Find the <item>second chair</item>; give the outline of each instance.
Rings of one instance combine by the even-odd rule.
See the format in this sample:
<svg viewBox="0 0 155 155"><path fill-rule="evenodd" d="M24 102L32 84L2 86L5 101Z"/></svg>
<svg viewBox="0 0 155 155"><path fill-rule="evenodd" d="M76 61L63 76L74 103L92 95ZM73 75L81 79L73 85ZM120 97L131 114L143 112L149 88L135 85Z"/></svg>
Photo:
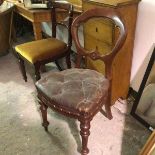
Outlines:
<svg viewBox="0 0 155 155"><path fill-rule="evenodd" d="M55 61L57 66L60 68L57 62L57 60L63 57L66 57L66 61L68 69L69 68L71 68L70 55L72 43L71 30L71 26L73 18L73 6L66 2L62 2L58 1L56 2L51 2L51 4L49 4L49 8L51 8L52 29L52 38L49 38L30 42L19 45L16 46L15 49L18 59L21 72L25 81L27 81L26 71L25 68L24 61L26 61L33 65L35 70L35 79L36 81L40 79L40 67L50 62ZM56 35L57 25L59 25L63 26L67 28L68 36L68 42L66 43L56 38ZM63 18L57 15L57 12L61 13L61 12L66 15L66 12L68 12L68 16L66 17L65 15L65 20L61 21L60 22L60 18Z"/></svg>

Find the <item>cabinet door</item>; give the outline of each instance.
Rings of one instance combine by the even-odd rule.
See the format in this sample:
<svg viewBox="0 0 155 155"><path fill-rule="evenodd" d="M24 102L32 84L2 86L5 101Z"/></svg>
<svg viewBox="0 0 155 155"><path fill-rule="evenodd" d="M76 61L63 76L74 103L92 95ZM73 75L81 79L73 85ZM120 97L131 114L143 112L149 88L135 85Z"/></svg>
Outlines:
<svg viewBox="0 0 155 155"><path fill-rule="evenodd" d="M113 29L113 25L109 20L103 19L105 20L98 18L94 19L92 19L86 22L84 26L84 30L85 34L89 34L90 36L91 37L92 37L97 40L105 42L106 44L111 46L112 44L112 37Z"/></svg>
<svg viewBox="0 0 155 155"><path fill-rule="evenodd" d="M114 30L113 25L111 21L107 19L103 19L105 20L98 18L94 19L91 19L84 24L84 45L86 49L90 51L96 49L102 54L106 54L107 53L112 50L111 49L113 44L113 38ZM98 71L104 74L105 69L104 64L103 62L99 60L95 61L91 60L92 59L87 59L86 62L87 68L90 68ZM87 10L93 8L95 6L89 3L85 2L83 4L83 10Z"/></svg>
<svg viewBox="0 0 155 155"><path fill-rule="evenodd" d="M92 36L88 34L85 34L84 41L84 45L86 49L90 51L96 49L102 54L105 54L109 52L110 50L111 52L111 47L113 47L109 44L107 44L107 43L100 40L95 37ZM101 60L93 61L92 59L88 59L87 58L86 63L87 68L90 68L98 71L99 72L104 74L105 70L104 64Z"/></svg>

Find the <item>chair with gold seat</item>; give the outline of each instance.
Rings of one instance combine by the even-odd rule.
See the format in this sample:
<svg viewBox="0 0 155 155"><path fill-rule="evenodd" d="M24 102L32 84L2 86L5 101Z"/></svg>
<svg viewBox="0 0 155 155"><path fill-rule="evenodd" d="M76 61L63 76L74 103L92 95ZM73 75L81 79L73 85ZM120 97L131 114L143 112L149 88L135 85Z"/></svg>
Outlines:
<svg viewBox="0 0 155 155"><path fill-rule="evenodd" d="M36 81L40 79L40 67L45 64L53 61L57 62L57 60L63 57L66 57L66 61L68 69L69 68L71 68L70 55L72 43L71 30L71 26L73 18L73 6L70 4L64 1L58 1L52 2L49 1L48 5L51 9L52 29L52 38L49 38L30 42L19 45L18 44L15 48L19 62L19 64L24 80L27 81L27 79L24 62L25 60L34 66L35 72L35 77ZM68 35L68 39L67 43L61 40L56 38L57 26L58 24L67 28ZM56 63L59 68L58 63ZM65 15L68 14L68 16ZM61 19L63 18L64 20Z"/></svg>
<svg viewBox="0 0 155 155"><path fill-rule="evenodd" d="M126 29L124 23L119 15L114 8L94 8L83 13L74 20L72 26L72 36L76 46L77 50L77 59L76 68L69 69L59 72L50 72L43 78L36 82L36 87L37 89L39 102L41 106L40 108L42 113L43 125L47 132L49 123L47 120L47 108L50 108L64 115L74 118L78 119L80 122L80 134L82 138L82 146L81 155L87 155L89 151L87 145L88 141L88 137L90 134L90 122L97 113L101 110L103 105L105 105L106 117L110 119L112 118L111 109L111 99L112 75L112 64L115 57L119 52L125 41L126 37ZM99 51L95 48L93 51L89 51L81 46L79 37L78 33L78 29L80 25L86 22L90 19L97 18L97 19L102 17L104 19L109 19L115 26L119 28L119 34L117 39L111 51L108 52L104 55L100 55ZM105 76L98 72L94 70L80 68L80 65L82 58L85 58L88 57L93 60L102 60L105 64Z"/></svg>

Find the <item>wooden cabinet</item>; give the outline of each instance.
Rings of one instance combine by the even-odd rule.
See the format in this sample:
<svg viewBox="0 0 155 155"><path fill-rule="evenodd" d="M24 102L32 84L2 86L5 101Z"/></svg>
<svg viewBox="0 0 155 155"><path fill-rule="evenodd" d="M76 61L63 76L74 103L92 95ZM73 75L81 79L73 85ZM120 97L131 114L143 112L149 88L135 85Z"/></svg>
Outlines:
<svg viewBox="0 0 155 155"><path fill-rule="evenodd" d="M70 3L73 4L75 12L76 11L81 12L82 6L82 0L66 0Z"/></svg>
<svg viewBox="0 0 155 155"><path fill-rule="evenodd" d="M125 22L128 32L127 38L123 47L119 53L116 57L113 64L113 72L112 91L112 99L111 97L112 105L119 97L126 98L126 95L127 96L130 83L130 77L133 51L134 41L136 22L137 16L138 4L141 0L83 0L82 7L83 11L85 11L91 8L96 7L112 7L118 11L119 11ZM110 50L115 41L117 37L118 32L110 21L106 20L102 22L101 20L95 21L97 20L89 20L84 26L84 36L85 34L84 45L87 50L97 49L102 53L104 53ZM89 59L87 61L87 67L90 68L97 70L102 73L104 74L104 66L103 62L97 61L93 61Z"/></svg>
<svg viewBox="0 0 155 155"><path fill-rule="evenodd" d="M82 6L82 1L80 0L66 0L69 2L73 4L73 5Z"/></svg>

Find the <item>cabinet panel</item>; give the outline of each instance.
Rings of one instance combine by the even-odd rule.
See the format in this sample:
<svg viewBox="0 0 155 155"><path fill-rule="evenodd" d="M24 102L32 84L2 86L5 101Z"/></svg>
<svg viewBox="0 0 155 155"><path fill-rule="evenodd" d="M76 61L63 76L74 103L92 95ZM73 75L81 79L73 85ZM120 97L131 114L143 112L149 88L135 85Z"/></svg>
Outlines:
<svg viewBox="0 0 155 155"><path fill-rule="evenodd" d="M88 51L89 50L98 49L98 51L102 54L104 53L105 54L109 52L110 50L111 52L111 46L105 42L98 40L95 38L87 34L85 34L85 40L88 40L84 43L86 44L84 45ZM89 59L86 60L87 68L90 68L98 71L99 72L104 74L105 70L105 66L103 62L100 60L95 61L91 59L87 58Z"/></svg>
<svg viewBox="0 0 155 155"><path fill-rule="evenodd" d="M87 50L92 50L97 49L99 53L104 54L108 53L111 49L113 47L109 44L107 44L107 42L102 41L98 39L95 38L97 37L94 37L88 34L84 34L85 36L84 41L85 39L84 45Z"/></svg>
<svg viewBox="0 0 155 155"><path fill-rule="evenodd" d="M82 0L67 0L68 2L74 5L76 5L80 7L81 5L82 7Z"/></svg>
<svg viewBox="0 0 155 155"><path fill-rule="evenodd" d="M81 12L82 8L82 0L66 0L70 3L73 4L74 8L75 13L76 11Z"/></svg>
<svg viewBox="0 0 155 155"><path fill-rule="evenodd" d="M113 45L112 44L112 40L113 40L112 36L113 30L113 24L108 20L104 20L104 21L101 19L92 19L94 20L90 19L92 20L87 21L84 26L84 33L87 34L88 34L93 37L97 39L98 40L102 41L107 42L107 44ZM95 28L94 26L95 24Z"/></svg>
<svg viewBox="0 0 155 155"><path fill-rule="evenodd" d="M99 5L111 7L116 7L116 8L121 6L135 4L137 5L138 4L140 0L82 0L85 2L89 3L91 5Z"/></svg>

